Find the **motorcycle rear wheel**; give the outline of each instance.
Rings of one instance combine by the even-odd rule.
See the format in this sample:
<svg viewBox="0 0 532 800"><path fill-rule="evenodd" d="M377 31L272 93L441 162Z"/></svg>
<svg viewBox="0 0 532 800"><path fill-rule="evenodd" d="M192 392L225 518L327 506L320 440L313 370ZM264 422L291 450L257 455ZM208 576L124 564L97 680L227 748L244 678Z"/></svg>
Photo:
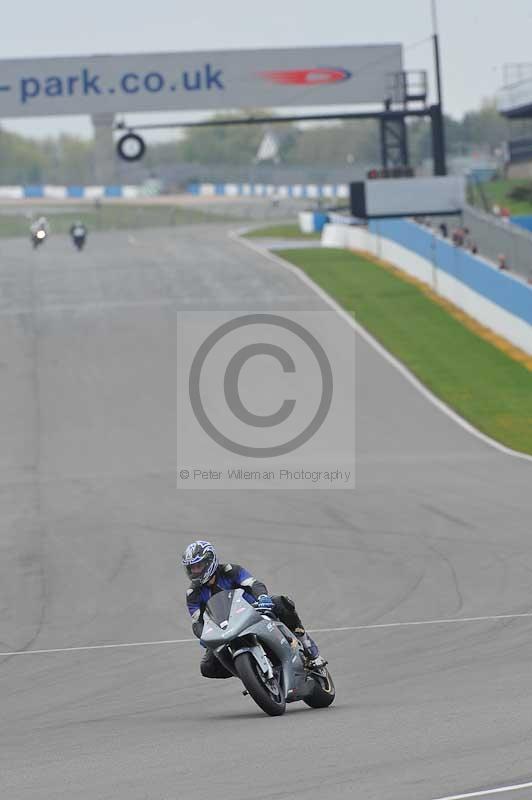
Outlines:
<svg viewBox="0 0 532 800"><path fill-rule="evenodd" d="M313 708L324 708L331 705L335 698L335 687L331 676L328 670L324 667L322 675L314 675L314 681L315 685L311 694L303 699L306 704Z"/></svg>
<svg viewBox="0 0 532 800"><path fill-rule="evenodd" d="M276 698L265 684L264 680L259 674L259 669L253 656L248 652L238 655L234 662L236 670L242 682L250 695L260 708L267 714L271 716L281 716L285 711L286 703L282 688L278 686L278 697Z"/></svg>

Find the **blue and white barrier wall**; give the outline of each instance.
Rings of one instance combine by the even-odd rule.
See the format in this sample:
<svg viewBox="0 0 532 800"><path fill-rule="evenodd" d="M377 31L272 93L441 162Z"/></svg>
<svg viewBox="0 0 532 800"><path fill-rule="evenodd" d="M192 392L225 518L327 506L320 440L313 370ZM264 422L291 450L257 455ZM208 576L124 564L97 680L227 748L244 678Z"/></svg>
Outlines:
<svg viewBox="0 0 532 800"><path fill-rule="evenodd" d="M532 232L532 215L517 215L511 217L510 220L513 224L517 225L531 232Z"/></svg>
<svg viewBox="0 0 532 800"><path fill-rule="evenodd" d="M369 227L329 224L325 226L322 237L322 245L332 247L338 247L367 252L396 266L400 269L427 284L438 294L448 300L471 316L527 353L532 354L532 286L506 272L502 272L490 262L450 243L436 234L413 222L400 219L371 221Z"/></svg>
<svg viewBox="0 0 532 800"><path fill-rule="evenodd" d="M45 185L29 185L25 186L0 186L0 199L10 199L14 200L47 198L48 199L91 199L122 198L129 199L143 196L145 192L142 186L124 186L120 185L98 186L67 186Z"/></svg>
<svg viewBox="0 0 532 800"><path fill-rule="evenodd" d="M302 233L315 233L322 232L325 225L329 220L329 216L327 213L319 211L305 211L299 212L298 217L299 227Z"/></svg>
<svg viewBox="0 0 532 800"><path fill-rule="evenodd" d="M305 184L279 185L256 183L208 183L190 182L187 187L188 193L203 196L252 197L275 197L279 199L293 198L300 199L345 199L349 197L349 184Z"/></svg>
<svg viewBox="0 0 532 800"><path fill-rule="evenodd" d="M229 197L267 197L281 199L291 198L315 200L322 199L345 199L349 197L349 184L304 184L284 185L241 183L204 183L192 182L187 185L187 192L194 195ZM11 199L16 200L40 198L55 199L77 199L134 198L160 193L152 188L144 186L121 185L95 186L74 186L38 185L17 186L0 186L0 199Z"/></svg>

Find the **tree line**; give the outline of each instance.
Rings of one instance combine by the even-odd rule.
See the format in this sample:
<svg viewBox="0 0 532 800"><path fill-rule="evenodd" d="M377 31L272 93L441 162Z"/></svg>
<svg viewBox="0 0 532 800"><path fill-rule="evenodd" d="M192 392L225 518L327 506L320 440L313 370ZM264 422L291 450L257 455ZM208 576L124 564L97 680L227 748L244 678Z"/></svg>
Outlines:
<svg viewBox="0 0 532 800"><path fill-rule="evenodd" d="M380 156L378 123L368 120L304 126L282 123L269 127L265 125L187 128L180 140L150 145L143 165L154 174L166 166L180 163L245 165L253 163L266 130L272 130L278 142L280 162L291 165L338 166L348 164L379 165ZM41 183L64 184L87 184L94 181L94 150L92 141L68 135L42 140L27 138L0 128L0 185ZM499 115L493 103L486 103L478 110L468 112L460 121L448 116L445 120L447 149L450 156L467 155L475 151L492 152L505 140L520 135L532 135L532 122L511 123ZM427 120L415 119L407 124L412 165L418 165L431 154L430 124ZM254 116L265 116L267 112L256 112Z"/></svg>

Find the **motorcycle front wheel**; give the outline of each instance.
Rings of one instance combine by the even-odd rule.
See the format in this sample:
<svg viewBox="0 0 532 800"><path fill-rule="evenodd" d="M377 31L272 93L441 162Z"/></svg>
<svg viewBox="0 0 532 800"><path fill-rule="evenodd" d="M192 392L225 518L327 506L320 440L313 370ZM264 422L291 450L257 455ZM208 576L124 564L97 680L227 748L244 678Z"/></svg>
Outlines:
<svg viewBox="0 0 532 800"><path fill-rule="evenodd" d="M234 662L237 673L248 692L253 699L262 710L267 714L271 716L281 716L285 711L286 704L282 688L276 680L268 681L259 668L254 658L248 651L237 656Z"/></svg>

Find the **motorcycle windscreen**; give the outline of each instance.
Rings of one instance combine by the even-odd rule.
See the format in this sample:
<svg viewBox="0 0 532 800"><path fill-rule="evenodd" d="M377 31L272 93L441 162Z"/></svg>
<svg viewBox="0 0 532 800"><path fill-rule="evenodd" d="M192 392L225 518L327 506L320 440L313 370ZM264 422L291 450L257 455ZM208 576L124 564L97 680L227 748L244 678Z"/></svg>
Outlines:
<svg viewBox="0 0 532 800"><path fill-rule="evenodd" d="M209 616L215 624L219 625L229 619L234 593L233 591L221 591L211 596L206 606L206 609Z"/></svg>

